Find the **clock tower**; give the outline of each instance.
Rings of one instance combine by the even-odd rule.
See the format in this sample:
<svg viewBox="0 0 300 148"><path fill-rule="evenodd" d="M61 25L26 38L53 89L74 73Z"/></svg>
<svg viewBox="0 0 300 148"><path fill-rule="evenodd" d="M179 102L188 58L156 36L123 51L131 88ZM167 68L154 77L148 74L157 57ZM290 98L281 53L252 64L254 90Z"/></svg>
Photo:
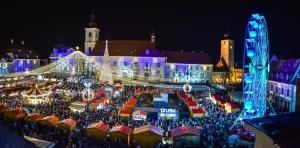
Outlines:
<svg viewBox="0 0 300 148"><path fill-rule="evenodd" d="M230 71L234 68L234 41L230 39L229 40L229 36L230 35L226 34L225 33L223 41L222 39L221 42L221 53L220 58L223 57L226 63L227 64Z"/></svg>
<svg viewBox="0 0 300 148"><path fill-rule="evenodd" d="M94 48L96 44L96 43L99 39L99 34L100 28L99 30L95 21L95 14L93 13L92 12L90 22L88 23L88 27L85 28L85 44L84 42L85 48L85 53L86 55L90 55L90 54Z"/></svg>

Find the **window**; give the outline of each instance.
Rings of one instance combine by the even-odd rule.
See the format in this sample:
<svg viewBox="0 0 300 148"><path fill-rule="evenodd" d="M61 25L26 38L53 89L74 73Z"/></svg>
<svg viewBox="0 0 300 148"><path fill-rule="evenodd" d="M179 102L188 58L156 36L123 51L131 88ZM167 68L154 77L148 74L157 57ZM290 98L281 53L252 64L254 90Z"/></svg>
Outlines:
<svg viewBox="0 0 300 148"><path fill-rule="evenodd" d="M147 68L149 67L149 63L147 61L145 64L146 69Z"/></svg>
<svg viewBox="0 0 300 148"><path fill-rule="evenodd" d="M117 61L113 61L113 66L117 66Z"/></svg>
<svg viewBox="0 0 300 148"><path fill-rule="evenodd" d="M282 93L281 93L283 96L284 92L284 88L282 86Z"/></svg>
<svg viewBox="0 0 300 148"><path fill-rule="evenodd" d="M88 34L89 39L90 38L92 37L92 33L90 31Z"/></svg>
<svg viewBox="0 0 300 148"><path fill-rule="evenodd" d="M157 68L160 68L161 64L160 66L160 63L157 63Z"/></svg>
<svg viewBox="0 0 300 148"><path fill-rule="evenodd" d="M124 61L124 66L128 66L128 62Z"/></svg>
<svg viewBox="0 0 300 148"><path fill-rule="evenodd" d="M285 95L289 96L289 89L287 89L287 94Z"/></svg>
<svg viewBox="0 0 300 148"><path fill-rule="evenodd" d="M210 69L208 65L206 69L207 70L209 70Z"/></svg>

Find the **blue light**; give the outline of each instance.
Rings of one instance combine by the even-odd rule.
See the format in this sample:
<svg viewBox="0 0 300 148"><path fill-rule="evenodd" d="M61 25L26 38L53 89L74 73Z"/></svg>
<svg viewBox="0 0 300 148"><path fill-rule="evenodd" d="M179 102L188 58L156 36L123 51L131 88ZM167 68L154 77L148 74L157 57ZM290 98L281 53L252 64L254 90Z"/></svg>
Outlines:
<svg viewBox="0 0 300 148"><path fill-rule="evenodd" d="M253 102L251 101L245 101L244 104L245 109L247 110L251 110L253 106Z"/></svg>
<svg viewBox="0 0 300 148"><path fill-rule="evenodd" d="M255 38L257 36L257 32L255 31L249 31L249 34L250 38Z"/></svg>
<svg viewBox="0 0 300 148"><path fill-rule="evenodd" d="M251 49L247 49L246 53L247 51L247 57L251 58L254 57L255 53L254 49L250 48Z"/></svg>

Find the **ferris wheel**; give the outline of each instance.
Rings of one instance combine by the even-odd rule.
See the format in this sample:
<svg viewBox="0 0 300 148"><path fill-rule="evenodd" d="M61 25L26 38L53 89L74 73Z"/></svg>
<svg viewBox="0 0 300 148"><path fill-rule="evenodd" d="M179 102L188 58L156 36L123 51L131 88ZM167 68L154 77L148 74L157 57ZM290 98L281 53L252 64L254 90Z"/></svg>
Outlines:
<svg viewBox="0 0 300 148"><path fill-rule="evenodd" d="M264 116L266 110L267 94L267 81L269 69L269 49L268 32L265 17L259 14L252 14L249 20L247 25L244 46L243 73L244 71L243 78L243 89L244 107L244 111L246 115L245 118L260 117Z"/></svg>

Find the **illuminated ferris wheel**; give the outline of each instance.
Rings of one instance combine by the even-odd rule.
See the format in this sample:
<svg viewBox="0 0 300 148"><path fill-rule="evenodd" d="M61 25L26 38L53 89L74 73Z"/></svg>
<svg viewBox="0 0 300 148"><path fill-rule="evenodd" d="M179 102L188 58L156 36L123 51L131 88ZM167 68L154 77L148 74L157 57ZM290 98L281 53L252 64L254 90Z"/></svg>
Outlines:
<svg viewBox="0 0 300 148"><path fill-rule="evenodd" d="M243 72L244 72L243 79L243 89L244 107L245 107L244 111L246 115L245 118L260 117L264 116L266 110L267 94L267 81L269 69L269 49L268 34L266 22L265 18L261 15L257 14L252 14L249 20L247 25L244 45L244 49Z"/></svg>

